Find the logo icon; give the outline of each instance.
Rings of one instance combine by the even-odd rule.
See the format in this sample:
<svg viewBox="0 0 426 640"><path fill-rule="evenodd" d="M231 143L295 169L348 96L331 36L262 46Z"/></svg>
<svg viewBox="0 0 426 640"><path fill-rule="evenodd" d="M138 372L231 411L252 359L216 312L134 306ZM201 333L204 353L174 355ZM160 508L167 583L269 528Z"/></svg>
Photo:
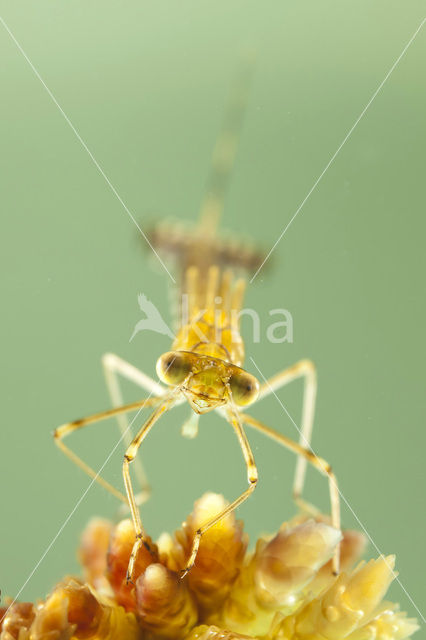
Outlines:
<svg viewBox="0 0 426 640"><path fill-rule="evenodd" d="M141 311L147 316L138 321L134 328L132 335L129 340L130 343L138 332L147 330L166 335L172 339L175 339L175 336L167 324L166 324L157 308L144 294L140 293L138 296L138 303Z"/></svg>

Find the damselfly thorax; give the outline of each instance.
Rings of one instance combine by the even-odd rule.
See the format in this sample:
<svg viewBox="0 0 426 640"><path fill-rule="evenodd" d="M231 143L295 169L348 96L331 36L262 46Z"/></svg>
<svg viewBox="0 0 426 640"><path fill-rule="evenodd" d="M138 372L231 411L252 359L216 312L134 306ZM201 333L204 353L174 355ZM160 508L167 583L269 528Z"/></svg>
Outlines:
<svg viewBox="0 0 426 640"><path fill-rule="evenodd" d="M182 325L173 344L173 349L188 351L225 360L238 366L242 366L244 355L244 346L240 331L240 313L242 305L245 286L245 280L241 278L234 280L232 270L221 271L217 266L211 266L203 279L197 265L187 268L182 289L181 302Z"/></svg>
<svg viewBox="0 0 426 640"><path fill-rule="evenodd" d="M162 381L172 386L182 385L181 390L196 413L204 413L227 403L234 403L240 406L249 404L256 399L259 389L259 385L255 377L243 370L244 346L240 331L240 314L245 284L243 277L234 281L232 271L228 270L222 271L216 266L211 266L205 275L204 287L200 286L201 274L199 267L194 265L187 269L182 285L182 313L186 316L172 346L172 350L159 358L157 365L157 373Z"/></svg>

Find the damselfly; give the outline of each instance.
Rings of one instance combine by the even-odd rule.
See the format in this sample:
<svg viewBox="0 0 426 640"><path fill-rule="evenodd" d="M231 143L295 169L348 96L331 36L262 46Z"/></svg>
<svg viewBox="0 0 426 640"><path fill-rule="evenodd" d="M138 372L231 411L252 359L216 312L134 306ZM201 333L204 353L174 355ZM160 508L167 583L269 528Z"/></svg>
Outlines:
<svg viewBox="0 0 426 640"><path fill-rule="evenodd" d="M298 455L293 488L294 498L301 509L311 513L315 508L302 500L307 461L328 478L331 503L331 521L335 528L340 529L339 494L335 477L329 464L314 454L310 448L317 386L315 367L310 360L303 360L287 368L261 384L254 376L243 368L244 346L240 331L240 317L246 280L234 274L255 272L262 264L263 257L261 253L220 237L216 232L236 152L237 141L242 122L251 72L251 64L239 74L226 111L222 129L215 146L210 174L198 224L193 229L185 231L169 225L159 226L150 233L150 243L157 251L173 260L179 277L180 299L186 301L186 313L170 350L157 360L157 373L162 385L115 354L106 354L102 360L109 390L114 408L61 426L54 431L55 441L61 450L88 474L130 508L135 530L135 541L128 569L128 580L132 579L136 557L141 546L147 542L138 507L148 497L149 488L141 466L137 468L142 490L140 496L135 495L129 470L145 438L162 415L178 404L187 401L191 408L191 417L184 426L185 435L196 435L199 416L215 409L230 425L238 438L247 470L248 488L224 509L206 522L195 534L184 574L193 567L202 535L211 527L239 506L254 492L258 479L256 464L244 429L245 425L259 431ZM128 432L127 413L153 406L154 411L128 443L123 462L125 494L116 489L63 443L64 437L90 424L116 415L123 434ZM304 379L304 390L300 441L295 442L246 413L245 408L299 378ZM149 392L149 397L124 406L118 376L132 381ZM334 558L334 571L338 572L338 551Z"/></svg>

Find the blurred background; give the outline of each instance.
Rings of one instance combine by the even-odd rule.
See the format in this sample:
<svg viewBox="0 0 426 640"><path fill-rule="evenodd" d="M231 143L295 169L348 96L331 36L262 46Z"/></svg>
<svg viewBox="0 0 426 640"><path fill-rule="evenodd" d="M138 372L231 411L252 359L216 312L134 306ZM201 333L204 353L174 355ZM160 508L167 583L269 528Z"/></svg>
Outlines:
<svg viewBox="0 0 426 640"><path fill-rule="evenodd" d="M299 2L231 0L163 2L94 0L69 2L0 0L0 51L2 359L1 442L0 454L2 539L0 549L1 591L14 597L25 583L20 599L41 598L63 574L79 570L75 555L80 533L92 515L117 518L117 501L94 485L74 509L91 481L55 448L50 434L57 425L110 406L99 362L104 351L112 351L154 376L156 358L170 347L169 338L145 331L128 341L141 315L136 296L142 291L169 321L168 275L153 260L135 226L6 29L6 24L136 219L144 228L162 216L195 221L202 197L213 147L241 51L255 48L258 58L222 227L238 236L255 238L261 248L270 249L424 18L423 2L303 0ZM390 596L412 615L418 615L408 596L420 607L424 601L425 474L424 367L425 222L423 210L426 92L424 80L426 26L417 36L275 250L270 263L248 289L246 304L260 312L263 339L254 345L247 322L247 350L266 377L306 356L318 366L319 392L313 444L315 451L331 462L349 506L342 504L343 526L359 528L358 518L373 540L367 555L396 553L402 586L393 584ZM141 509L145 526L152 536L178 527L198 497L206 490L219 491L231 500L246 487L245 470L233 431L215 414L201 420L199 438L190 442L179 435L187 410L179 409L165 418L149 436L141 454L153 488L152 500ZM295 512L290 495L295 458L268 440L249 432L261 478L256 494L238 511L252 537L274 530ZM77 434L70 444L98 469L119 438L112 420ZM270 344L264 336L270 309L289 309L294 323L294 343ZM273 396L254 408L254 415L296 439L295 428ZM328 510L327 482L314 471L309 471L305 497ZM278 393L281 400L300 425L302 389L300 381ZM121 449L107 464L106 476L121 488ZM137 399L142 393L125 385L126 401ZM54 541L27 583L28 576Z"/></svg>

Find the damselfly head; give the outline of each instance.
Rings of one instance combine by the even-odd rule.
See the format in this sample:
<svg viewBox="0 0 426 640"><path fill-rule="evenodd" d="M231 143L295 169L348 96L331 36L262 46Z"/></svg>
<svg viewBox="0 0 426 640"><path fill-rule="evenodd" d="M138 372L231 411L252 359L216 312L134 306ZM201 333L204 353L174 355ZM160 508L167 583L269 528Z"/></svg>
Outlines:
<svg viewBox="0 0 426 640"><path fill-rule="evenodd" d="M256 400L259 390L259 384L256 378L242 369L223 360L186 351L173 351L162 354L157 363L157 372L161 380L170 386L180 387L194 411L199 414L206 413L222 405L232 403L242 407L250 404Z"/></svg>
<svg viewBox="0 0 426 640"><path fill-rule="evenodd" d="M223 375L223 367L212 362L212 364L195 373L188 378L183 388L183 392L192 408L196 413L203 414L227 403L228 399L226 380Z"/></svg>

